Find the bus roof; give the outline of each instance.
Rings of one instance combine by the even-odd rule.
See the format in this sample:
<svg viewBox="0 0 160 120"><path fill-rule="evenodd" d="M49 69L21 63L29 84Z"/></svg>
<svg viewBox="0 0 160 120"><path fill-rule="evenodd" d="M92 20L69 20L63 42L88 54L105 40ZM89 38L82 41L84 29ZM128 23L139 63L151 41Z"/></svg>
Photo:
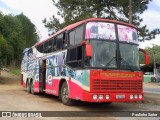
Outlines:
<svg viewBox="0 0 160 120"><path fill-rule="evenodd" d="M134 25L122 22L120 22L116 20L112 20L101 18L90 18L83 20L70 25L69 25L61 30L60 30L54 34L52 35L48 38L38 42L33 46L37 46L41 44L42 43L43 43L53 37L65 31L68 31L84 23L95 21L99 21L106 22L116 23L128 26L135 28L136 28Z"/></svg>

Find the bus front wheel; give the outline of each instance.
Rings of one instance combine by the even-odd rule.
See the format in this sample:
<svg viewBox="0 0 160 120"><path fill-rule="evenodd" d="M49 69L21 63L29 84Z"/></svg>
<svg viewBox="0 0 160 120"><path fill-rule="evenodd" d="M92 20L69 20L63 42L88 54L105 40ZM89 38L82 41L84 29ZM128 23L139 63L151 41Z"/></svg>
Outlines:
<svg viewBox="0 0 160 120"><path fill-rule="evenodd" d="M62 84L61 91L61 99L63 104L66 105L70 106L74 104L74 100L70 99L69 96L69 92L67 82L65 82Z"/></svg>

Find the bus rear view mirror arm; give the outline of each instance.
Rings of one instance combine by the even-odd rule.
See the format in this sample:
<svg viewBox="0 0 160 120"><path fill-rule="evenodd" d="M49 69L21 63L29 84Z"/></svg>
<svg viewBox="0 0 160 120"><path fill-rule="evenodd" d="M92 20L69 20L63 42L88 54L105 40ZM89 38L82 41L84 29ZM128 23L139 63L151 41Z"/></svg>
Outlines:
<svg viewBox="0 0 160 120"><path fill-rule="evenodd" d="M143 49L139 48L139 51L143 53L144 54L145 62L146 65L149 65L150 59L150 57L148 53Z"/></svg>

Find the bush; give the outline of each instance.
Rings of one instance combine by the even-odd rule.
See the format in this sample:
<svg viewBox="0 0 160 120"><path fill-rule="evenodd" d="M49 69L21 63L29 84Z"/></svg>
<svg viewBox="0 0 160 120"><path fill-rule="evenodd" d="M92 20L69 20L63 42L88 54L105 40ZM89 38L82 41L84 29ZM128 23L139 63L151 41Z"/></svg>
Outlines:
<svg viewBox="0 0 160 120"><path fill-rule="evenodd" d="M16 69L12 69L11 72L12 73L15 75L18 75L16 76L20 75L21 70L17 68Z"/></svg>

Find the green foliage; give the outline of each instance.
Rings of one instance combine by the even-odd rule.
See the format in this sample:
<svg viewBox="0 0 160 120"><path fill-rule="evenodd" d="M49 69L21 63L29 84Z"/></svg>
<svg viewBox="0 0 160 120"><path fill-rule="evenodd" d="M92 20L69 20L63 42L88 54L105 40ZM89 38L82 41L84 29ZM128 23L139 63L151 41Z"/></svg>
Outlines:
<svg viewBox="0 0 160 120"><path fill-rule="evenodd" d="M22 32L24 40L25 40L26 47L30 47L34 45L37 41L39 38L38 34L37 34L35 25L32 23L31 22L22 12L21 14L16 16L20 21L23 26L22 25L23 29Z"/></svg>
<svg viewBox="0 0 160 120"><path fill-rule="evenodd" d="M160 64L160 46L156 45L152 45L154 46L150 48L150 47L145 48L145 49L149 54L151 59L150 60L152 64L154 61L154 56L155 58L155 62Z"/></svg>
<svg viewBox="0 0 160 120"><path fill-rule="evenodd" d="M0 48L7 48L8 45L6 40L4 38L2 34L0 32Z"/></svg>
<svg viewBox="0 0 160 120"><path fill-rule="evenodd" d="M48 22L45 18L43 21L44 24L46 28L48 28L49 31L53 31L54 32L59 30L68 25L84 19L92 17L105 18L118 20L124 22L128 22L129 14L129 9L128 4L129 6L129 0L57 0L52 0L54 5L55 6L59 9L58 10L57 14L64 19L64 23L60 23L58 18L56 18L54 14L52 17ZM145 1L147 2L143 2L140 0L132 0L132 9L133 17L132 15L133 20L133 24L137 26L139 31L140 41L149 40L155 37L155 34L160 33L158 28L152 31L149 31L148 27L146 26L140 26L143 20L144 19L140 18L140 14L147 10L147 6L151 0Z"/></svg>
<svg viewBox="0 0 160 120"><path fill-rule="evenodd" d="M141 52L139 52L139 63L141 64L145 64L144 54Z"/></svg>
<svg viewBox="0 0 160 120"><path fill-rule="evenodd" d="M12 58L14 59L16 63L14 64L18 64L18 61L21 59L22 55L22 51L25 47L25 44L24 39L22 35L22 30L23 30L21 22L15 17L11 15L6 15L2 17L0 21L1 32L6 40L7 40L7 42L11 49L12 48L14 49L8 50L6 49L3 54L3 58L8 57L9 57L11 56L7 56L9 55L11 55L15 56ZM8 55L7 55L7 51L8 52L9 52L8 54Z"/></svg>
<svg viewBox="0 0 160 120"><path fill-rule="evenodd" d="M156 45L153 45L153 47L146 47L145 49L149 55L150 57L150 63L154 64L152 63L154 63L154 59L155 57L155 62L159 64L160 64L160 46ZM140 55L140 64L144 64L144 54L140 52L139 57Z"/></svg>
<svg viewBox="0 0 160 120"><path fill-rule="evenodd" d="M4 50L5 49L8 47L7 41L6 41L1 33L0 34L0 70L2 66L2 60L1 62L2 57L2 53Z"/></svg>
<svg viewBox="0 0 160 120"><path fill-rule="evenodd" d="M160 64L160 46L156 45L153 45L153 47L149 47L145 48L145 49L149 55L150 57L150 63L154 64L152 63L154 63L154 59L155 57L155 62L159 64ZM144 57L143 53L140 53L140 64L144 64Z"/></svg>
<svg viewBox="0 0 160 120"><path fill-rule="evenodd" d="M3 15L1 12L0 14L0 45L3 46L0 50L1 54L0 56L0 60L4 66L9 65L15 66L19 66L20 65L23 53L22 54L23 50L27 47L30 47L37 42L39 38L34 25L31 22L26 16L22 14L15 16L8 14L10 15Z"/></svg>
<svg viewBox="0 0 160 120"><path fill-rule="evenodd" d="M21 70L17 68L16 69L12 69L11 72L13 74L18 76L19 75L20 75Z"/></svg>

